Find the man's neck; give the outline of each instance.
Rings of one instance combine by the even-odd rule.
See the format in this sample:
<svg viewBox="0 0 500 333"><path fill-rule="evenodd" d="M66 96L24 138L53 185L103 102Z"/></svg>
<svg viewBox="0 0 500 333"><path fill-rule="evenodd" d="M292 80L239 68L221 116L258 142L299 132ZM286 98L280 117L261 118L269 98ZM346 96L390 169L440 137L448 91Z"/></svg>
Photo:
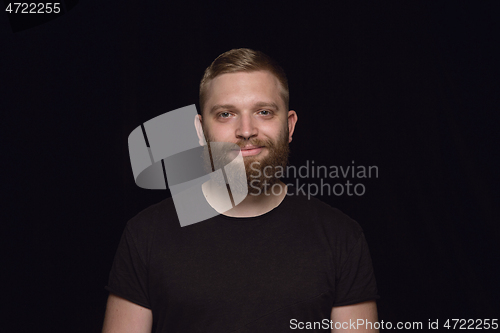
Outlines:
<svg viewBox="0 0 500 333"><path fill-rule="evenodd" d="M264 214L270 211L279 205L285 197L287 192L287 186L282 182L278 180L280 190L276 189L277 185L275 184L272 190L267 188L267 191L262 190L259 195L248 194L244 200L231 209L222 211L216 207L218 201L216 196L209 194L210 190L207 186L203 190L209 204L221 214L232 217L252 217Z"/></svg>

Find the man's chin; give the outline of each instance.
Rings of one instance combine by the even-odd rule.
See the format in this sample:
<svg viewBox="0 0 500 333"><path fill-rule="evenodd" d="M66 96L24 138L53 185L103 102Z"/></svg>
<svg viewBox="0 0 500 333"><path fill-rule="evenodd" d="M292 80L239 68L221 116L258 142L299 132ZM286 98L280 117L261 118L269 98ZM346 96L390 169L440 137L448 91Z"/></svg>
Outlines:
<svg viewBox="0 0 500 333"><path fill-rule="evenodd" d="M245 165L245 169L248 170L252 165L253 164L255 169L260 169L261 160L262 160L261 158L257 158L254 156L246 156L248 157L243 157L243 161Z"/></svg>

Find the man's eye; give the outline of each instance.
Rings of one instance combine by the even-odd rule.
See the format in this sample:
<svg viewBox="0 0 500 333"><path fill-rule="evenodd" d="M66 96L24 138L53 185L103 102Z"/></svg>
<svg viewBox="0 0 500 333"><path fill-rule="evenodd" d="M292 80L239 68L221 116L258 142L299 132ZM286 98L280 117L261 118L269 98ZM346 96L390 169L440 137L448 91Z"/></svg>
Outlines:
<svg viewBox="0 0 500 333"><path fill-rule="evenodd" d="M265 115L269 115L272 113L268 110L263 110L259 111L261 114L267 116Z"/></svg>
<svg viewBox="0 0 500 333"><path fill-rule="evenodd" d="M219 114L219 117L224 118L228 118L230 115L230 113L228 112L223 112Z"/></svg>

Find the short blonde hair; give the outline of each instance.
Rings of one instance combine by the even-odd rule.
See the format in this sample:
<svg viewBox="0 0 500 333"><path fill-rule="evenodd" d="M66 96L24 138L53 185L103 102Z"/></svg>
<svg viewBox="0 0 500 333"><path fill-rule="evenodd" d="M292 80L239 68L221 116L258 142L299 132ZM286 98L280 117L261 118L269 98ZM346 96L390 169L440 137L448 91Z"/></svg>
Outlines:
<svg viewBox="0 0 500 333"><path fill-rule="evenodd" d="M207 96L206 87L209 82L218 76L228 73L243 72L250 72L262 70L266 70L275 75L281 85L281 96L284 102L287 112L289 103L289 93L288 82L284 70L271 58L262 52L246 48L239 48L230 50L218 56L206 70L200 83L199 98L201 113L202 115Z"/></svg>

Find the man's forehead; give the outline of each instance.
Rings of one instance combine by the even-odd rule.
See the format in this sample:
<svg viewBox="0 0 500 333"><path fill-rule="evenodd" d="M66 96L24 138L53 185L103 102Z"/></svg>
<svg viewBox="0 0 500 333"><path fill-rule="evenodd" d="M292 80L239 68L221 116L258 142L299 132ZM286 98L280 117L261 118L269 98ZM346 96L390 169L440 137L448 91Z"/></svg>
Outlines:
<svg viewBox="0 0 500 333"><path fill-rule="evenodd" d="M247 97L247 103L257 107L264 106L274 107L278 109L284 108L284 103L281 97L281 93L282 89L281 84L275 75L268 71L254 71L250 72L246 72L226 73L216 77L207 84L207 110L211 110L215 107L234 105L239 103L234 103L233 98L237 99L241 101L242 97Z"/></svg>
<svg viewBox="0 0 500 333"><path fill-rule="evenodd" d="M226 87L224 86L233 87L236 85L242 85L246 86L255 85L263 85L275 87L280 88L280 83L278 79L275 75L268 71L259 70L261 71L226 73L222 74L209 81L207 87L212 90L215 87Z"/></svg>

